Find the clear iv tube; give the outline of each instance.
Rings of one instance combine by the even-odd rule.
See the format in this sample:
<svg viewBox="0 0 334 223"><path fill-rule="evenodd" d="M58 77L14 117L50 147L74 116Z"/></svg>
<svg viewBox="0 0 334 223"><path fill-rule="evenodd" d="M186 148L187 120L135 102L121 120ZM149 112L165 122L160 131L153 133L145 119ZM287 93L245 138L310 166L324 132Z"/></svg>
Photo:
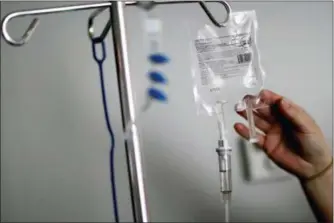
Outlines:
<svg viewBox="0 0 334 223"><path fill-rule="evenodd" d="M220 110L219 108L216 110L218 122L219 139L225 142L223 143L227 145L227 141L225 124L225 120L223 108L223 103L221 102L217 102L217 106L218 105L220 106Z"/></svg>
<svg viewBox="0 0 334 223"><path fill-rule="evenodd" d="M224 221L225 223L229 223L230 221L230 206L231 208L230 202L230 198L228 199L223 199L222 201L224 205Z"/></svg>
<svg viewBox="0 0 334 223"><path fill-rule="evenodd" d="M225 109L223 107L224 103L222 102L217 102L216 113L218 121L219 138L217 151L219 163L220 181L220 185L221 199L223 203L224 207L224 222L230 222L230 203L232 188L231 165L231 147L229 146L226 127L225 122L225 118L223 110Z"/></svg>

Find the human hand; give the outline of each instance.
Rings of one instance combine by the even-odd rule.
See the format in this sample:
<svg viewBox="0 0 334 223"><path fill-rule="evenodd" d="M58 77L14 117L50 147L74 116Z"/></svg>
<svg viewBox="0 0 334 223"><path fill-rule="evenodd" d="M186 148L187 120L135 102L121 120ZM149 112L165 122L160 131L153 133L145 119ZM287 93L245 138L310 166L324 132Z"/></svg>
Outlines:
<svg viewBox="0 0 334 223"><path fill-rule="evenodd" d="M332 156L328 145L320 128L310 116L300 107L282 96L268 90L263 90L260 94L260 100L270 106L268 107L259 109L254 112L254 120L256 127L263 133L258 133L258 141L257 146L261 148L276 164L301 179L307 179L324 170L332 162ZM249 130L244 124L236 123L234 127L238 134L248 139L249 134ZM245 111L240 112L236 112L247 120L247 116Z"/></svg>

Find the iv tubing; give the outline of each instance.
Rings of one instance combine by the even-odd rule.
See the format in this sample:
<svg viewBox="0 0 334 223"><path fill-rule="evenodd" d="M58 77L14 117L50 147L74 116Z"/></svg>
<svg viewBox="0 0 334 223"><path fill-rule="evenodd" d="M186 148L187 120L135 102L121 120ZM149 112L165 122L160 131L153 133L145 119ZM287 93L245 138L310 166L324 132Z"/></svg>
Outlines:
<svg viewBox="0 0 334 223"><path fill-rule="evenodd" d="M224 206L224 221L225 223L229 223L230 221L230 209L231 205L230 204L231 198L230 193L226 194L222 194L222 202Z"/></svg>
<svg viewBox="0 0 334 223"><path fill-rule="evenodd" d="M114 213L114 218L115 222L119 222L119 215L118 208L117 195L115 177L114 161L115 141L114 135L110 122L108 113L108 109L105 91L104 76L103 67L103 63L106 57L106 51L104 41L101 41L102 53L102 58L98 58L96 53L96 49L95 46L99 43L97 42L92 41L92 48L94 59L98 64L100 77L101 92L102 96L103 107L106 125L109 133L110 135L111 141L109 157L110 167L110 179L111 183L112 197Z"/></svg>
<svg viewBox="0 0 334 223"><path fill-rule="evenodd" d="M219 139L220 140L224 141L224 144L227 145L228 145L227 140L226 134L227 136L225 125L225 120L223 108L223 103L221 102L217 102L217 105L221 105L220 112L218 109L216 110L218 122Z"/></svg>
<svg viewBox="0 0 334 223"><path fill-rule="evenodd" d="M220 180L220 185L221 199L224 205L224 222L226 223L230 222L230 202L232 189L231 174L231 148L228 143L227 136L224 113L223 112L223 107L224 103L220 102L217 102L217 105L220 105L220 109L217 109L216 112L218 120L218 125L219 135L218 146L217 150L219 164Z"/></svg>

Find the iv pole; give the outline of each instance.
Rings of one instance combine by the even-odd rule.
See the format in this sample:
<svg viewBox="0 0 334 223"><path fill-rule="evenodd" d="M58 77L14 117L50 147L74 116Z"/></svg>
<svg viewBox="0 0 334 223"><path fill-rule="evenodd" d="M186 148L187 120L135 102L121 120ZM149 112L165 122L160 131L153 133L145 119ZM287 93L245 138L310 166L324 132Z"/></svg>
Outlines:
<svg viewBox="0 0 334 223"><path fill-rule="evenodd" d="M139 4L135 1L115 1L111 2L106 2L90 4L69 6L53 8L30 10L11 13L4 18L2 22L2 34L7 43L16 46L24 45L30 38L36 28L39 19L34 19L25 32L20 40L16 40L11 37L7 31L7 27L10 20L17 17L65 12L110 7L111 28L113 39L115 60L117 73L118 87L120 98L123 130L125 130L127 122L135 120L135 112L134 101L131 83L126 33L125 25L124 10L125 6ZM135 222L149 222L143 175L141 152L137 127L133 124L131 127L131 137L125 140L126 155L130 185L130 190L132 202L133 217ZM207 7L204 1L196 0L198 1L176 1L154 2L156 4L159 4L199 3L202 8L212 22L219 27L224 27L228 21L231 10L229 4L224 1L208 1L222 4L227 12L226 18L224 22L218 22Z"/></svg>
<svg viewBox="0 0 334 223"><path fill-rule="evenodd" d="M124 14L124 3L118 1L113 3L110 11L112 23L112 29L116 67L117 72L118 86L120 97L123 129L124 131L128 120L135 120L135 114L134 101L131 84L128 55L125 25ZM130 184L134 219L137 222L149 222L148 217L145 192L144 186L142 165L141 158L141 153L138 136L138 133L136 125L131 125L131 131L132 137L125 140L126 152ZM128 141L132 139L132 142Z"/></svg>

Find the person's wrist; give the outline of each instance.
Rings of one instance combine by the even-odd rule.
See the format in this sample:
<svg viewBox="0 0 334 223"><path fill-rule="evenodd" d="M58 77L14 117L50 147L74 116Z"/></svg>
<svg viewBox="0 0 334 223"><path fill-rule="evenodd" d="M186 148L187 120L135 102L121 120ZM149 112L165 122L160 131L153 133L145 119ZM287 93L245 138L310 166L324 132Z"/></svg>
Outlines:
<svg viewBox="0 0 334 223"><path fill-rule="evenodd" d="M315 145L311 146L310 153L306 156L302 158L310 165L304 167L304 169L302 177L303 180L312 180L312 178L317 178L318 176L316 175L321 175L329 169L333 164L333 158L330 147L328 145L324 140L314 140L318 143L312 143L317 145Z"/></svg>
<svg viewBox="0 0 334 223"><path fill-rule="evenodd" d="M319 170L314 174L306 178L300 178L300 181L302 185L307 187L310 186L312 187L314 184L314 186L327 182L332 182L333 178L333 157L330 162L324 167L320 170Z"/></svg>
<svg viewBox="0 0 334 223"><path fill-rule="evenodd" d="M333 167L331 166L325 173L310 181L301 181L301 185L316 216L319 222L333 222Z"/></svg>

